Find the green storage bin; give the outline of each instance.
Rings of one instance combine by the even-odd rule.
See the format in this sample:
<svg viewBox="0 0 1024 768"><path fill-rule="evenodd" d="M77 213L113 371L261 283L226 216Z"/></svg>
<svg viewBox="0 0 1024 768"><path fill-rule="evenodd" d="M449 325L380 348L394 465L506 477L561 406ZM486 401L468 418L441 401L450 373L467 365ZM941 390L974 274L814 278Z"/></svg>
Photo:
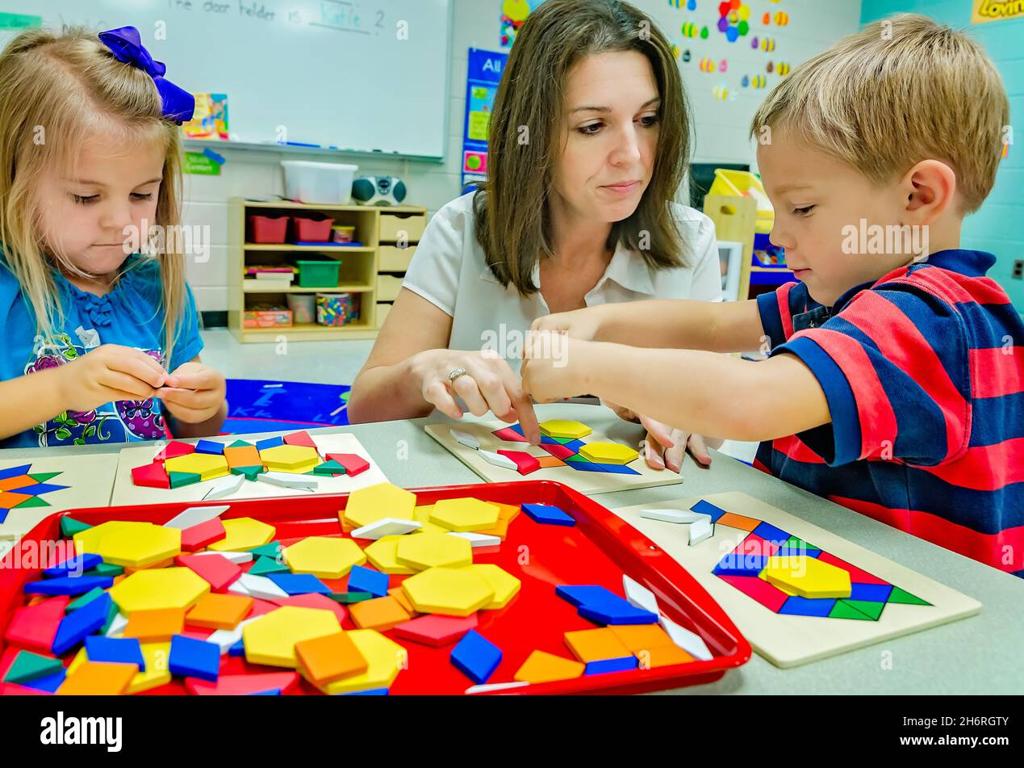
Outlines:
<svg viewBox="0 0 1024 768"><path fill-rule="evenodd" d="M335 287L339 286L339 272L341 264L339 260L319 261L298 260L297 262L299 269L299 286L304 288Z"/></svg>

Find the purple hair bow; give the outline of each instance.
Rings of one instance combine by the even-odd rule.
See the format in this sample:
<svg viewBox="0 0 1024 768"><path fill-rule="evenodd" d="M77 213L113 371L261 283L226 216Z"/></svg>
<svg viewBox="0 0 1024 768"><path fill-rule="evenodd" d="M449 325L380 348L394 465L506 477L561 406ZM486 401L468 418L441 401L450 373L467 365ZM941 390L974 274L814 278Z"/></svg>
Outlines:
<svg viewBox="0 0 1024 768"><path fill-rule="evenodd" d="M139 31L134 26L125 26L100 33L98 37L103 44L110 49L117 60L131 64L147 72L153 79L162 98L162 110L163 116L179 124L191 120L194 114L195 100L193 95L163 77L166 71L164 63L155 60L142 44Z"/></svg>

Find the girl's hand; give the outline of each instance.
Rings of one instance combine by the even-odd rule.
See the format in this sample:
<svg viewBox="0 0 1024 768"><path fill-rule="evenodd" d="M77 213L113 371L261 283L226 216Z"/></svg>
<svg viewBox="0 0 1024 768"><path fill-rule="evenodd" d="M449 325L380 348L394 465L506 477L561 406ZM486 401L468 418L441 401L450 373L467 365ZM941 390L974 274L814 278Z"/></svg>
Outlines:
<svg viewBox="0 0 1024 768"><path fill-rule="evenodd" d="M153 397L157 390L165 384L167 374L158 362L141 350L112 344L98 346L72 362L57 369L61 376L61 409L85 412L91 411L106 403L118 401L142 401Z"/></svg>
<svg viewBox="0 0 1024 768"><path fill-rule="evenodd" d="M477 352L437 349L419 353L413 357L411 369L419 383L422 397L440 411L454 419L462 419L463 413L455 398L459 397L474 416L483 416L490 412L506 423L519 422L527 439L534 444L540 444L540 431L533 407L507 362L491 350ZM449 374L460 369L466 372L452 380Z"/></svg>
<svg viewBox="0 0 1024 768"><path fill-rule="evenodd" d="M709 467L712 461L703 436L696 434L691 434L646 417L641 416L626 408L610 402L602 403L610 408L623 420L641 423L648 431L641 449L648 467L659 470L667 468L675 472L680 472L684 454L688 452L702 466Z"/></svg>
<svg viewBox="0 0 1024 768"><path fill-rule="evenodd" d="M166 377L165 387L155 393L164 403L167 409L174 418L183 423L194 424L205 422L217 415L224 406L226 393L226 382L223 374L196 361L190 361L182 365Z"/></svg>

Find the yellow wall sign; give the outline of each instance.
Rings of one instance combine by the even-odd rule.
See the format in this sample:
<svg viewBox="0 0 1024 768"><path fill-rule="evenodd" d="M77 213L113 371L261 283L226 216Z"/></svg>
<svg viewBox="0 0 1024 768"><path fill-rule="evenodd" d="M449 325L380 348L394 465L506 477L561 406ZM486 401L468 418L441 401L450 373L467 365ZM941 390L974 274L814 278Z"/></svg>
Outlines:
<svg viewBox="0 0 1024 768"><path fill-rule="evenodd" d="M973 0L972 20L973 24L1019 18L1024 18L1024 0Z"/></svg>

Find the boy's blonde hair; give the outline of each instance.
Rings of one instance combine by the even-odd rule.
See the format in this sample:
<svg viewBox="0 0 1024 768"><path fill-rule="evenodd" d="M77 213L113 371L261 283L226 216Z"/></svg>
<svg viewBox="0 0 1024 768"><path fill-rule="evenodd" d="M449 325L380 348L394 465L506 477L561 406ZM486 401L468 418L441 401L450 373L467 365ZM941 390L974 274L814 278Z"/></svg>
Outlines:
<svg viewBox="0 0 1024 768"><path fill-rule="evenodd" d="M891 181L925 158L944 161L955 171L963 214L977 210L992 189L1009 121L1009 104L1000 75L982 47L966 35L918 14L902 14L871 24L803 64L775 87L753 117L751 135L759 138L765 128L786 130L880 183Z"/></svg>
<svg viewBox="0 0 1024 768"><path fill-rule="evenodd" d="M0 54L0 247L35 316L39 335L48 340L64 318L51 269L55 266L70 274L83 274L60 253L51 252L43 242L35 186L41 170L52 167L71 169L87 137L97 131L117 131L126 144L135 141L158 141L166 150L154 224L166 227L180 225L181 146L178 126L162 117L162 99L152 78L143 69L118 61L94 33L78 28L59 34L41 29L27 31L14 38ZM156 254L161 261L162 303L166 364L170 361L185 302L184 256L173 242L181 238L163 238L175 249Z"/></svg>

